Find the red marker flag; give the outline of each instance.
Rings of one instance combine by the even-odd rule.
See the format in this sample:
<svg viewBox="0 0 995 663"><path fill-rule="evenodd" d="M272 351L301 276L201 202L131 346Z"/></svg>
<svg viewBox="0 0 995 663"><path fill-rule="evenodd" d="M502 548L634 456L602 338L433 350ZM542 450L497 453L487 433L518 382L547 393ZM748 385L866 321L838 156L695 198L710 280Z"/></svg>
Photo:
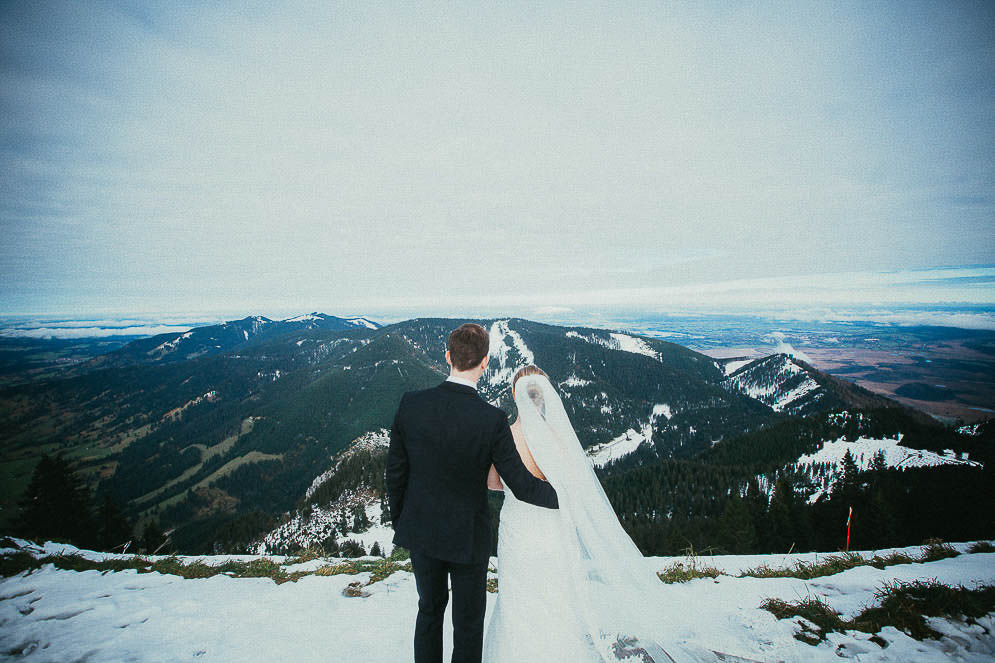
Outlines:
<svg viewBox="0 0 995 663"><path fill-rule="evenodd" d="M851 521L852 515L852 507L850 507L849 510L847 524L847 535L846 548L846 552L849 552L850 538Z"/></svg>

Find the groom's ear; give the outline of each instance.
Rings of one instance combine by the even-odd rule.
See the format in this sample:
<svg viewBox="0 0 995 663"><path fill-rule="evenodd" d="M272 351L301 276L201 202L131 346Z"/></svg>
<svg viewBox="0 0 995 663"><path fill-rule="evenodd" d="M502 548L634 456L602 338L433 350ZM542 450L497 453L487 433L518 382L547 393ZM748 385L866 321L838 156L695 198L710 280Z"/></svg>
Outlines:
<svg viewBox="0 0 995 663"><path fill-rule="evenodd" d="M483 370L487 367L489 359L489 355L485 355L481 362L480 366L481 370Z"/></svg>
<svg viewBox="0 0 995 663"><path fill-rule="evenodd" d="M452 366L452 362L451 358L450 351L447 350L445 354L445 359L447 363L451 368Z"/></svg>

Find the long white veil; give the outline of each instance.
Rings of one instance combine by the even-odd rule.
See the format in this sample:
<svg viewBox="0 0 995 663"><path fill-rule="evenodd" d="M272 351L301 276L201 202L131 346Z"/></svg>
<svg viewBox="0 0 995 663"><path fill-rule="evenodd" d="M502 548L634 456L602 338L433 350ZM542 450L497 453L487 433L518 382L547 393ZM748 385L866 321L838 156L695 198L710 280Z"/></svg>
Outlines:
<svg viewBox="0 0 995 663"><path fill-rule="evenodd" d="M547 377L533 374L521 377L515 386L515 400L521 419L526 442L537 464L557 492L564 540L563 562L569 565L574 603L586 632L606 661L624 660L643 649L655 662L717 660L710 656L702 656L670 642L668 625L661 622L661 582L622 527L579 441L558 395Z"/></svg>

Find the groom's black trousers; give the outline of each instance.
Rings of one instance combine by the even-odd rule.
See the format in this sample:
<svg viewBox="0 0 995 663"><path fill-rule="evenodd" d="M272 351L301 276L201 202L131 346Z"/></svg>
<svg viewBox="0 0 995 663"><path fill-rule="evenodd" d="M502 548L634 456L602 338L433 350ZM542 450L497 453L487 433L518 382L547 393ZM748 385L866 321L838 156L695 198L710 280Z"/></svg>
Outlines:
<svg viewBox="0 0 995 663"><path fill-rule="evenodd" d="M442 663L443 633L444 614L449 600L449 586L451 578L453 605L452 613L453 625L453 646L452 663L480 663L482 654L483 631L486 602L486 578L488 561L463 564L440 560L411 550L412 568L419 596L414 642L414 663Z"/></svg>

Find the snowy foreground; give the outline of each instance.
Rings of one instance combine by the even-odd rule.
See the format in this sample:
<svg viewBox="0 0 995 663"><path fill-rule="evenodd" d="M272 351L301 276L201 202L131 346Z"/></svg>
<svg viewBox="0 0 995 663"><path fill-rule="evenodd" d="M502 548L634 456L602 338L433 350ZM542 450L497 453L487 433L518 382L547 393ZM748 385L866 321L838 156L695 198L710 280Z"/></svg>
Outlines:
<svg viewBox="0 0 995 663"><path fill-rule="evenodd" d="M204 579L187 579L158 573L69 571L47 566L0 581L0 660L37 661L143 661L335 662L393 663L410 660L417 596L412 574L401 571L367 587L368 597L348 597L342 593L350 582L369 580L369 575L308 576L278 585L269 578L236 578L220 575ZM968 587L995 583L995 553L974 553L933 562L896 565L880 570L867 566L812 580L717 577L658 587L669 608L660 618L672 641L686 642L760 661L837 661L842 657L857 661L995 661L995 614L989 614L976 625L931 618L929 625L945 635L941 640L917 641L889 626L879 634L889 646L882 648L863 633L830 634L828 641L812 647L795 639L796 619L779 620L758 607L765 598L776 597L791 601L816 595L849 618L874 601L874 593L885 581L927 579ZM709 556L698 561L732 574L762 564L780 568L823 555ZM51 544L33 549L36 556L80 552L69 546ZM685 558L646 558L651 567L660 571ZM228 559L247 560L250 556L190 558L217 565ZM286 569L311 571L325 562L317 560ZM115 556L82 551L83 555L94 560ZM497 596L488 593L488 612ZM900 549L915 557L919 548ZM964 554L968 544L954 545ZM452 647L446 634L447 658Z"/></svg>

